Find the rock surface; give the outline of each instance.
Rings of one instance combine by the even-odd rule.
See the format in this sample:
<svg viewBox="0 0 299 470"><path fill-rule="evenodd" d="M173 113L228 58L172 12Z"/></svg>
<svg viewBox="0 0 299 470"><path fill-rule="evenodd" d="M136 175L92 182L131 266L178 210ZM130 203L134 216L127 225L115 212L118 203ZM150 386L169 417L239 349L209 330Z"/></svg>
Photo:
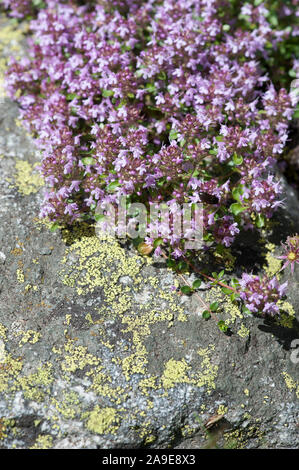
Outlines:
<svg viewBox="0 0 299 470"><path fill-rule="evenodd" d="M46 222L37 219L44 189L43 184L33 167L40 159L30 138L18 123L18 107L8 99L0 101L0 166L1 170L0 211L0 448L199 448L210 447L239 448L294 448L298 446L299 354L291 347L299 336L299 274L289 278L291 287L288 301L282 305L283 314L277 322L269 322L260 318L245 316L217 288L199 291L199 295L209 301L217 299L221 305L219 319L224 319L230 328L228 335L220 332L214 319L206 321L200 316L204 309L197 296L182 296L172 287L177 287L179 280L161 261L140 256L132 247L119 245L116 240L96 237L92 227L76 226L70 231L51 232ZM255 234L241 236L232 252L237 259L235 271L243 266L256 271L263 268L274 274L281 266L272 254L279 251L279 241L298 230L298 198L286 184L286 207L277 215L270 238L259 245Z"/></svg>

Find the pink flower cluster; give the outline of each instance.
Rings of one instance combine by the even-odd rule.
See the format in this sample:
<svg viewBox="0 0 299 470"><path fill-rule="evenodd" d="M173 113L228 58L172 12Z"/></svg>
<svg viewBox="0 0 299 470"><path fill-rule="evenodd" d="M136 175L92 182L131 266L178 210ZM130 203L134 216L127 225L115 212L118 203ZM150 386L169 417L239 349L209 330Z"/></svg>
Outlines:
<svg viewBox="0 0 299 470"><path fill-rule="evenodd" d="M255 215L269 217L280 204L281 187L274 174L276 157L281 154L288 137L287 132L295 101L285 89L276 90L261 65L261 60L267 60L269 42L274 47L291 34L289 28L272 28L265 5L249 2L238 7L228 0L100 0L89 3L46 0L46 6L31 23L33 39L29 40L29 56L20 60L12 60L7 77L7 87L13 97L21 89L19 99L24 123L35 136L37 144L43 155L41 171L49 188L40 214L52 220L67 223L92 215L98 206L107 203L116 204L120 195L126 195L129 203L142 202L148 206L163 202L169 205L202 202L204 207L203 221L205 238L229 247L242 227L251 227ZM165 240L175 257L184 252L184 239L169 236ZM5 5L26 6L29 2L11 2L5 0ZM236 202L242 207L237 211L232 208ZM236 198L236 188L241 189ZM148 237L147 242L155 242Z"/></svg>
<svg viewBox="0 0 299 470"><path fill-rule="evenodd" d="M286 282L280 285L276 277L270 279L266 277L261 279L259 276L249 275L243 272L242 278L239 282L242 290L240 294L241 299L245 302L246 307L253 313L258 313L260 312L264 315L268 315L272 316L279 313L279 308L277 303L286 293L288 283Z"/></svg>
<svg viewBox="0 0 299 470"><path fill-rule="evenodd" d="M9 10L10 15L17 18L21 18L34 14L34 6L32 1L30 0L1 0L4 7Z"/></svg>

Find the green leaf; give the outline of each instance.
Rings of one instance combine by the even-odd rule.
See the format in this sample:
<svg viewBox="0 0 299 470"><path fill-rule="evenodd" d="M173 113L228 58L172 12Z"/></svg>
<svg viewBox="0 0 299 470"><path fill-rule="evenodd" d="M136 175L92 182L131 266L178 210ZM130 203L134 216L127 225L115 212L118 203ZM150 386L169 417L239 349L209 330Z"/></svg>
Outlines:
<svg viewBox="0 0 299 470"><path fill-rule="evenodd" d="M32 0L32 2L34 6L35 7L39 9L45 8L46 6L45 2L41 0Z"/></svg>
<svg viewBox="0 0 299 470"><path fill-rule="evenodd" d="M240 200L240 194L238 189L236 188L235 187L232 191L232 195L235 200L238 201Z"/></svg>
<svg viewBox="0 0 299 470"><path fill-rule="evenodd" d="M259 214L258 213L256 220L256 226L259 228L261 228L265 226L265 217L263 215Z"/></svg>
<svg viewBox="0 0 299 470"><path fill-rule="evenodd" d="M56 222L52 224L50 228L50 231L53 232L54 232L60 227L58 223L56 223Z"/></svg>
<svg viewBox="0 0 299 470"><path fill-rule="evenodd" d="M194 289L196 289L200 287L201 285L201 280L198 279L194 281L192 287Z"/></svg>
<svg viewBox="0 0 299 470"><path fill-rule="evenodd" d="M181 287L181 290L183 294L190 294L191 292L191 288L189 286L185 285Z"/></svg>
<svg viewBox="0 0 299 470"><path fill-rule="evenodd" d="M232 291L231 290L231 289L223 287L221 288L223 289L221 289L223 293L228 294L230 295Z"/></svg>
<svg viewBox="0 0 299 470"><path fill-rule="evenodd" d="M232 190L232 195L235 200L240 201L240 197L243 193L243 189L241 185L239 186L238 186Z"/></svg>
<svg viewBox="0 0 299 470"><path fill-rule="evenodd" d="M153 244L153 247L156 248L160 245L163 244L163 240L162 238L159 238L155 239L155 240Z"/></svg>
<svg viewBox="0 0 299 470"><path fill-rule="evenodd" d="M109 97L114 95L114 91L110 90L102 90L102 96L105 97Z"/></svg>
<svg viewBox="0 0 299 470"><path fill-rule="evenodd" d="M167 78L167 76L165 72L163 71L158 74L158 78L161 80L164 80L164 82Z"/></svg>
<svg viewBox="0 0 299 470"><path fill-rule="evenodd" d="M180 261L178 264L178 269L179 271L183 271L185 270L187 266L185 262L184 261Z"/></svg>
<svg viewBox="0 0 299 470"><path fill-rule="evenodd" d="M175 268L176 264L176 262L172 259L168 259L167 262L167 266L171 268Z"/></svg>
<svg viewBox="0 0 299 470"><path fill-rule="evenodd" d="M202 319L203 317L206 321L207 320L211 318L211 315L209 311L207 310L205 310L202 314Z"/></svg>
<svg viewBox="0 0 299 470"><path fill-rule="evenodd" d="M113 181L115 182L111 182L107 187L107 190L112 192L120 186L120 183L117 181Z"/></svg>
<svg viewBox="0 0 299 470"><path fill-rule="evenodd" d="M239 283L238 279L234 278L233 279L232 277L231 282L232 287L237 288L239 287Z"/></svg>
<svg viewBox="0 0 299 470"><path fill-rule="evenodd" d="M66 95L67 100L71 100L71 101L77 98L81 98L76 94L74 93L70 93Z"/></svg>
<svg viewBox="0 0 299 470"><path fill-rule="evenodd" d="M298 109L294 112L293 117L295 119L299 119L299 109Z"/></svg>
<svg viewBox="0 0 299 470"><path fill-rule="evenodd" d="M83 157L82 160L83 164L87 165L91 165L95 163L95 159L92 157Z"/></svg>
<svg viewBox="0 0 299 470"><path fill-rule="evenodd" d="M215 302L211 303L209 307L211 308L209 309L213 312L216 312L219 307L219 303L218 302Z"/></svg>
<svg viewBox="0 0 299 470"><path fill-rule="evenodd" d="M236 216L243 212L244 210L245 212L245 208L239 203L233 203L230 207L231 212Z"/></svg>
<svg viewBox="0 0 299 470"><path fill-rule="evenodd" d="M233 156L233 161L236 166L237 164L237 166L242 164L243 162L243 158L242 156L238 156L235 152Z"/></svg>
<svg viewBox="0 0 299 470"><path fill-rule="evenodd" d="M152 83L148 83L147 85L146 83L146 88L148 92L155 92L156 90L156 86Z"/></svg>
<svg viewBox="0 0 299 470"><path fill-rule="evenodd" d="M277 27L279 23L277 16L273 13L271 15L270 13L269 19L270 23L275 27Z"/></svg>
<svg viewBox="0 0 299 470"><path fill-rule="evenodd" d="M219 321L217 325L218 325L219 329L224 332L226 332L228 329L228 327L223 320L221 321Z"/></svg>
<svg viewBox="0 0 299 470"><path fill-rule="evenodd" d="M143 75L144 71L141 69L145 67L142 67L136 71L135 74L137 78L139 78Z"/></svg>
<svg viewBox="0 0 299 470"><path fill-rule="evenodd" d="M103 221L101 220L105 219L105 215L103 214L95 214L94 219L95 217L96 222Z"/></svg>
<svg viewBox="0 0 299 470"><path fill-rule="evenodd" d="M172 140L176 140L178 136L178 134L177 130L173 129L172 128L169 134L169 138L170 142Z"/></svg>

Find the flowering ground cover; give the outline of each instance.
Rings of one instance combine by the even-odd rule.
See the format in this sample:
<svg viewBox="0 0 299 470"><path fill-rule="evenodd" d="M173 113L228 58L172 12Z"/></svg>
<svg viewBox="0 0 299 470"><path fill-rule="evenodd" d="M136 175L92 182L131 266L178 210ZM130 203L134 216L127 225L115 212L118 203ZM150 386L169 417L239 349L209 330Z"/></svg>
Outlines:
<svg viewBox="0 0 299 470"><path fill-rule="evenodd" d="M153 33L147 28L158 25L159 47L170 48L174 32L161 38L161 25L174 28L173 7L178 10L176 21L185 21L181 3L152 2L112 7L110 2L19 2L6 2L0 20L0 448L45 449L96 449L97 462L104 449L191 449L214 448L298 448L299 339L299 235L298 199L289 161L299 155L295 101L296 57L295 2L237 2L184 2L185 10L199 17L215 5L214 17L222 31L198 44L190 60L199 60L196 50L207 60L192 69L184 63L183 45L176 57L164 51L165 63L183 63L183 72L178 81L179 90L168 99L187 97L181 81L197 73L201 79L190 87L198 97L200 85L217 82L235 65L233 80L202 95L203 103L191 102L187 110L182 106L168 114L156 102L157 92L146 85L152 81L165 97L169 85L177 82L169 65L162 77L144 78L139 73L142 52L152 49ZM82 116L90 109L79 83L75 93L69 90L73 80L57 73L74 62L74 84L91 63L100 64L91 57L101 52L96 38L87 58L85 39L82 47L73 43L78 32L93 38L93 15L102 5L109 29L102 36L102 41L113 47L113 20L147 17L136 36L139 43L126 52L120 38L117 54L127 52L133 76L144 96L138 97L133 79L127 82L134 88L133 97L119 98L116 89L117 83L98 87L98 94L92 98L91 107L111 102L103 119ZM204 240L200 250L186 249L185 238L171 240L165 226L165 236L152 237L150 230L141 240L100 237L94 220L101 221L99 206L110 200L117 207L117 194L127 195L128 206L141 202L148 208L163 200L173 209L185 203L190 208L203 202ZM267 42L250 58L249 40L243 48L243 60L236 52L223 56L224 65L219 66L216 51L242 34L249 38L266 31L268 22ZM229 145L235 140L222 133L223 126L251 134L256 126L258 148L242 147L231 153ZM252 122L247 126L232 110L225 111L226 104L237 103L236 87L248 103L238 107L240 114L257 99ZM275 128L273 106L266 111L265 94L282 93L286 98L278 119L286 129ZM237 84L238 73L252 60L256 65L256 77L268 78L251 84L253 102L246 90L245 78ZM121 135L112 118L122 100L126 110L140 103L140 122L119 118ZM64 172L69 150L64 140L59 147L63 122L70 138L79 137L71 173ZM96 157L98 150L92 148L105 128L115 143L111 148L111 159ZM83 58L83 66L75 66L75 55L66 59L63 47L57 55L58 41L64 41L60 23L69 29L66 46ZM147 174L152 175L158 186L146 186L129 174L143 160ZM262 145L271 131L276 139L288 134L279 154L266 148L264 156ZM62 203L60 216L56 211L42 217L50 198L42 202L46 191ZM252 206L266 188L270 197L269 214ZM90 176L103 194L89 206L85 200L97 193L84 190ZM114 163L122 150L133 163L129 170L117 170ZM124 139L140 126L144 128L129 149ZM266 159L268 164L245 184L246 175ZM211 115L213 109L221 121L205 122L198 111ZM262 14L260 25L247 13L253 6ZM10 87L11 99L4 95L4 75L10 57L11 70L7 72L6 89ZM187 160L170 170L170 162L179 155ZM78 214L74 217L64 209L71 204L78 204ZM196 157L205 138L210 145L200 159ZM95 162L109 166L96 178ZM68 199L58 192L75 184ZM183 133L183 120L198 125ZM232 227L226 236L217 220ZM107 75L95 72L95 86ZM165 127L160 133L154 125L165 120ZM117 75L125 66L108 67ZM260 115L272 124L265 130ZM222 142L229 156L222 160ZM68 124L70 117L79 119L73 127ZM246 194L256 187L252 202ZM136 183L136 190L129 191L128 182ZM55 165L60 160L61 168L55 175ZM60 8L58 24L52 20ZM97 123L99 135L90 133ZM48 170L57 180L46 179ZM148 166L156 153L156 165ZM139 142L141 153L133 155ZM81 160L77 176L72 173ZM288 179L281 177L285 166ZM102 64L109 66L109 54ZM37 32L45 20L43 33ZM64 112L72 101L69 115Z"/></svg>
<svg viewBox="0 0 299 470"><path fill-rule="evenodd" d="M40 216L49 218L55 224L70 225L77 221L95 218L98 209L108 203L116 206L120 196L126 196L127 206L139 201L148 208L164 203L172 215L184 214L183 204L202 204L203 249L207 251L230 247L240 231L265 228L273 214L283 203L283 190L276 171L277 160L281 158L288 140L288 129L295 112L297 97L290 85L298 70L296 39L299 31L295 25L297 1L274 2L222 0L140 1L128 0L79 2L73 1L17 1L3 0L4 7L16 18L31 17L28 57L11 61L7 77L7 89L20 105L24 124L33 135L42 156L40 170L48 187ZM242 279L230 290L240 292L249 312L278 313L277 301L283 297L287 285L279 285L276 278L262 278L244 273ZM154 250L155 255L168 254L170 267L175 263L172 259L188 258L184 237L171 232L171 226L158 222L159 237L151 237L152 225L149 219L143 241Z"/></svg>

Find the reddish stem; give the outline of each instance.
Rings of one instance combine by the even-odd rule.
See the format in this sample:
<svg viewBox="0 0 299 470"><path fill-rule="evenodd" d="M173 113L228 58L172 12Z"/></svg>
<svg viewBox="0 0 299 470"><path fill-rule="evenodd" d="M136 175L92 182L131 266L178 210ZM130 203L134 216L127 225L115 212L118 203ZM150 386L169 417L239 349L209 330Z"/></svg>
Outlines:
<svg viewBox="0 0 299 470"><path fill-rule="evenodd" d="M225 284L210 276L209 276L202 272L198 270L190 263L188 259L184 257L185 260L188 265L189 266L190 266L192 270L204 277L220 285L221 286L231 290L232 291L236 293L238 293L238 291L234 288Z"/></svg>

